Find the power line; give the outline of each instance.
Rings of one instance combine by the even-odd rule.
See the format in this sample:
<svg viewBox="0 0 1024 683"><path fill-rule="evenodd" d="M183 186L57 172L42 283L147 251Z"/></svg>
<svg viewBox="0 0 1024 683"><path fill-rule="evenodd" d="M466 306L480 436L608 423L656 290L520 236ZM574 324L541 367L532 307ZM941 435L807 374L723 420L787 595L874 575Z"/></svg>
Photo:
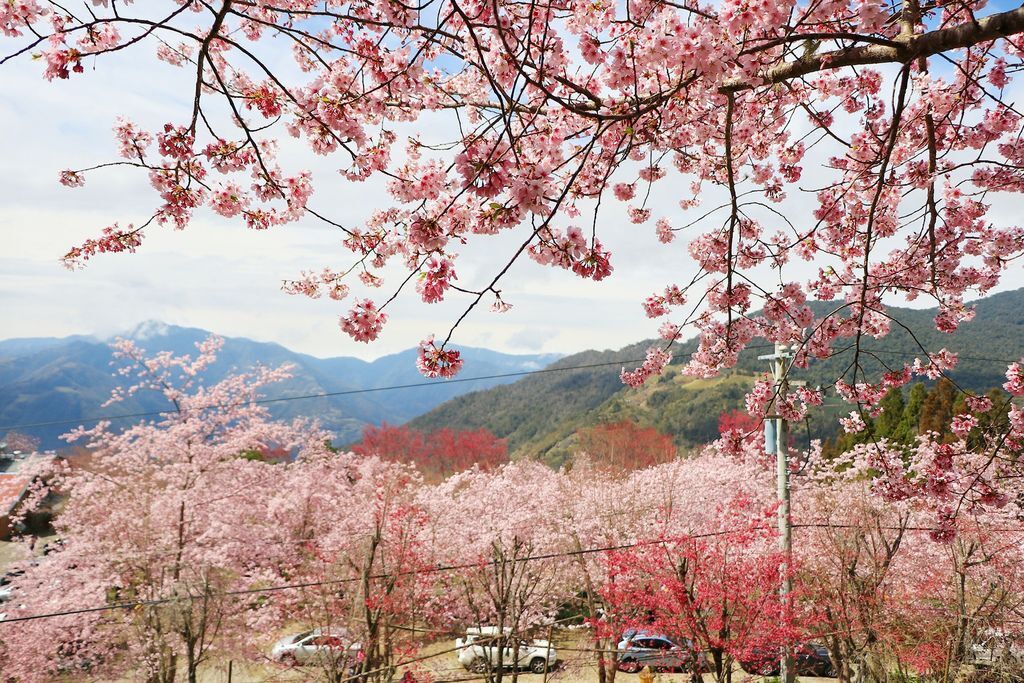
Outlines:
<svg viewBox="0 0 1024 683"><path fill-rule="evenodd" d="M624 365L644 362L644 359L624 359L619 360L571 366L543 368L537 370L521 371L472 377L447 379L442 381L431 381L328 392L322 392L274 398L266 398L229 404L220 407L229 408L254 404L262 405L320 398L327 398L405 389L435 386L476 381L511 378ZM169 414L167 409L101 416L47 421L0 426L0 432L21 430L52 426L58 426L147 417ZM1010 364L1020 360L1015 360L975 356L958 355L957 359ZM918 357L922 355L918 353L877 349L863 349L865 353L896 355L906 357ZM754 350L767 347L771 345L748 345L744 350Z"/></svg>
<svg viewBox="0 0 1024 683"><path fill-rule="evenodd" d="M440 385L485 380L527 376L636 363L642 363L644 359L626 359L563 367L552 367L535 370L504 373L482 376L423 382L329 392L324 392L284 397L259 399L229 404L221 407L228 408L254 404L268 404L319 398L325 398ZM104 416L0 426L0 432L49 426L54 426L145 417L167 414L169 410L157 410Z"/></svg>
<svg viewBox="0 0 1024 683"><path fill-rule="evenodd" d="M91 607L11 617L0 621L0 625L40 619L167 604L184 600L198 600L213 596L230 597L257 594L264 594L311 587L339 585L363 581L364 577L350 577L330 580L304 582L226 591L211 591L200 594L189 593L175 597L123 602ZM530 555L509 560L514 563L537 561L582 556L649 546L663 545L672 542L672 538L661 538L651 540ZM469 562L395 572L370 575L366 579L377 580L478 568L497 565L498 561L486 562ZM691 541L750 531L774 531L776 527L767 525L752 525L743 527L695 534L683 534L673 540ZM852 524L810 523L793 524L793 528L860 528ZM944 531L939 527L911 526L884 526L875 528L886 530L913 531ZM1009 532L1024 532L1024 526L1016 528L998 528L990 531Z"/></svg>
<svg viewBox="0 0 1024 683"><path fill-rule="evenodd" d="M1008 364L1018 362L1022 359L1011 360L1006 359L976 356L972 356L962 355L954 352L957 356L958 360L969 360L983 362L995 362ZM879 354L898 355L908 357L917 357L923 355L927 355L926 352L918 353L895 351L891 350L873 349L863 349L864 353Z"/></svg>
<svg viewBox="0 0 1024 683"><path fill-rule="evenodd" d="M158 605L176 602L180 600L196 600L213 595L227 597L255 594L264 594L302 588L345 584L362 581L363 577L349 577L338 579L284 584L259 588L242 589L201 594L186 594L178 597L124 602L92 607L6 618L0 625L17 622L106 611ZM524 562L584 555L628 549L645 545L662 544L664 540L656 540L606 546L525 556L510 561L515 562ZM390 573L379 573L366 578L375 580L380 579L398 578L415 575L440 573L497 564L495 561L482 563L477 561ZM687 537L698 538L722 535L736 532L732 530Z"/></svg>
<svg viewBox="0 0 1024 683"><path fill-rule="evenodd" d="M165 604L182 600L202 599L211 595L229 597L253 594L263 594L302 588L344 584L362 581L363 577L349 577L338 579L295 583L218 592L214 591L203 594L187 594L171 598L158 598L149 600L129 601L85 608L7 618L0 624L97 612ZM510 560L514 562L524 562L581 556L645 546L665 544L665 539L629 543L531 555ZM442 573L497 564L496 560L490 562L471 562L371 575L367 579L384 579L426 574ZM769 530L773 527L757 525L739 529L732 529L696 534L686 534L685 539L700 539L720 536L741 531Z"/></svg>

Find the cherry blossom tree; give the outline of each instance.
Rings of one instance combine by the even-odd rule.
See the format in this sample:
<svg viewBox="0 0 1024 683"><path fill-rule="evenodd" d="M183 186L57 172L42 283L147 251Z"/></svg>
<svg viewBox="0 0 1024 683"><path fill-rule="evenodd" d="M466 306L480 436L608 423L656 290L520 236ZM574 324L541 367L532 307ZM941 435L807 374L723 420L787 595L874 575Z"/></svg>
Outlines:
<svg viewBox="0 0 1024 683"><path fill-rule="evenodd" d="M771 526L765 524L775 512L773 508L759 511L746 499L737 496L720 506L721 531L700 536L654 537L635 548L613 554L610 559L609 579L604 588L604 597L618 617L615 621L624 622L636 630L668 634L690 640L694 667L699 667L704 652L711 656L717 681L731 680L732 665L756 648L773 647L796 640L793 615L779 598L777 591L782 579L780 568L785 566Z"/></svg>
<svg viewBox="0 0 1024 683"><path fill-rule="evenodd" d="M326 681L392 681L399 663L416 653L421 642L413 637L417 624L434 625L429 589L433 584L432 565L426 564L425 536L426 520L415 500L423 481L411 466L354 454L312 449L293 462L277 466L276 478L260 491L250 493L264 503L258 513L238 522L237 538L260 540L240 548L252 576L269 589L261 610L248 622L258 635L252 644L266 647L266 634L283 631L290 635L317 627L333 648L315 661L317 673ZM285 656L284 665L295 665L294 659Z"/></svg>
<svg viewBox="0 0 1024 683"><path fill-rule="evenodd" d="M881 505L879 499L869 495L863 483L845 482L807 492L808 498L798 497L802 504L796 518L811 518L819 526L801 530L794 545L802 560L801 583L807 586L807 598L815 607L822 639L828 645L833 665L841 681L850 681L858 670L874 681L886 673L886 655L884 637L893 614L902 612L904 593L895 589L901 569L911 570L915 562L924 559L906 549L912 515L907 505Z"/></svg>
<svg viewBox="0 0 1024 683"><path fill-rule="evenodd" d="M741 520L735 528L721 501L750 500L757 509L773 509L772 489L759 464L726 456L715 449L707 449L695 457L676 460L623 475L600 466L593 466L583 457L560 480L563 501L559 526L567 547L578 552L590 548L613 548L621 552L611 561L608 553L581 553L573 557L574 582L583 592L582 611L592 628L590 636L599 678L606 683L614 680L618 662L612 654L626 629L640 625L631 609L640 599L617 583L618 572L635 569L636 578L652 565L651 556L663 542L678 542L680 551L687 548L683 540L710 532L756 528L757 535L770 531L763 518L734 511ZM701 571L714 572L719 565L711 558ZM759 589L775 593L777 586L766 581ZM646 629L669 628L667 623L643 625ZM774 552L770 543L757 545L760 549ZM677 637L690 636L676 632Z"/></svg>
<svg viewBox="0 0 1024 683"><path fill-rule="evenodd" d="M500 683L507 674L503 669L507 648L515 662L519 657L521 637L537 634L537 629L551 623L562 600L576 592L561 554L566 551L559 529L558 473L538 462L509 463L491 472L471 470L453 476L441 484L425 491L422 504L432 522L431 536L438 563L457 565L459 569L437 576L447 598L449 622L475 627L495 626L500 641L509 645L497 649L497 662L482 661L480 667L490 680ZM514 682L518 675L514 667L510 675Z"/></svg>
<svg viewBox="0 0 1024 683"><path fill-rule="evenodd" d="M979 658L973 647L987 645L997 653L991 664L995 674L1012 675L1020 670L1020 662L998 657L1005 645L1021 637L1020 617L1023 558L1020 552L1022 530L1008 518L986 514L979 516L962 515L957 519L958 533L954 542L938 546L923 537L913 551L913 566L909 568L901 591L906 613L891 615L885 640L894 660L905 668L943 680L952 680L971 670Z"/></svg>
<svg viewBox="0 0 1024 683"><path fill-rule="evenodd" d="M54 523L64 545L12 582L20 604L7 612L9 617L71 610L70 614L3 627L8 656L3 668L24 680L46 680L67 671L105 671L115 674L138 665L148 681L171 682L181 673L194 682L201 664L245 644L246 624L256 607L229 594L252 586L255 579L240 553L233 520L253 514L251 505L260 503L247 492L263 489L275 478L275 466L243 457L247 451L281 447L296 451L319 448L325 436L309 426L270 422L265 409L254 403L261 387L288 376L285 369L260 368L204 387L200 375L213 361L222 341L212 338L199 344L196 358L162 353L148 358L132 341L118 341L115 356L123 362L119 373L134 383L113 393L111 403L139 391L158 391L171 406L160 418L115 433L106 422L88 430L80 428L66 436L71 441L83 441L93 453L88 462L55 471L49 483L67 493L68 499ZM46 494L44 486L28 497L29 508ZM78 614L81 608L111 607Z"/></svg>
<svg viewBox="0 0 1024 683"><path fill-rule="evenodd" d="M102 252L136 251L158 227L186 228L201 207L260 231L311 216L340 231L350 255L338 255L339 265L298 275L284 287L293 293L352 300L339 327L358 341L374 341L389 318L388 305L407 288L428 304L453 295L464 297L466 314L483 305L508 310L501 288L513 262L525 257L597 281L613 275L613 256L605 245L617 222L602 221L602 207L622 203L630 220L666 244L684 233L697 273L687 281L669 284L642 302L650 317L672 316L660 329L667 346L688 326L702 338L686 369L707 376L731 364L755 336L797 347L797 367L850 346L855 356L835 386L847 399L871 410L888 387L905 384L914 373L939 374L956 364L955 354L922 347L918 362L893 366L882 381L865 373L866 339L884 336L894 324L886 308L893 300L927 298L939 306L935 327L949 333L974 315L965 298L991 290L1024 248L1024 231L989 212L989 194L1021 191L1020 115L1011 102L1012 77L1020 66L1024 10L991 8L983 0L883 3L873 0L698 3L643 0L595 5L536 0L527 3L434 1L411 5L371 0L202 1L126 5L99 1L84 10L42 0L12 0L0 13L9 64L36 57L46 80L85 78L86 68L117 52L155 54L160 65L194 74L189 105L152 130L123 119L114 125L120 159L62 171L61 183L78 188L98 169L118 164L147 175L157 196L152 212L128 223L115 222L65 255L76 266ZM355 225L340 224L318 206L312 173L285 163L277 149L285 133L335 161L346 183L383 177L394 200ZM479 283L458 280L457 244L504 232L515 232L516 244ZM422 341L418 365L427 376L451 376L463 363L452 342L454 329ZM449 118L458 132L442 145L399 135L399 123ZM660 215L650 197L667 179L684 215ZM622 375L637 384L669 361L667 350L653 348L642 367ZM802 180L818 202L812 213L795 213L787 202ZM808 280L788 275L792 262L804 260L818 267ZM829 311L815 315L807 301L837 301ZM276 55L290 51L298 70L278 66ZM398 280L385 282L384 266L398 263Z"/></svg>
<svg viewBox="0 0 1024 683"><path fill-rule="evenodd" d="M956 517L955 534L938 544L932 536L947 533L927 510L916 510L911 501L889 502L871 493L869 481L835 481L828 485L812 484L798 490L797 549L802 564L797 577L806 599L817 614L814 633L829 645L832 661L841 680L883 680L893 668L947 682L967 673L972 662L971 645L985 640L985 631L1017 632L1015 624L1022 597L1020 538L1021 530L1014 513L981 509Z"/></svg>

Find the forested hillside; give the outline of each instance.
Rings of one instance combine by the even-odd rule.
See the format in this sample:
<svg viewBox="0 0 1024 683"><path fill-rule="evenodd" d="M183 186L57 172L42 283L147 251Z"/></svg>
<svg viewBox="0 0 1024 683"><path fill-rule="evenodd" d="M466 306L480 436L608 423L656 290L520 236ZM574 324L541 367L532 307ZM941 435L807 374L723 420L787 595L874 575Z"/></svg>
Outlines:
<svg viewBox="0 0 1024 683"><path fill-rule="evenodd" d="M578 370L531 376L510 385L465 394L413 420L410 425L424 430L445 427L464 429L484 427L507 440L516 457L539 457L551 463L563 462L574 446L572 437L577 429L593 424L629 420L670 434L681 448L702 444L716 437L719 414L742 407L743 396L755 377L765 372L767 365L756 356L771 352L771 347L760 339L741 355L740 362L730 372L713 379L697 380L680 375L678 371L696 347L692 339L673 348L673 361L667 372L636 391L623 386L618 376L621 367L633 368L653 341L643 342L615 351L590 351L565 357L551 367L582 367ZM888 368L900 368L921 354L921 346L934 351L944 347L961 354L961 361L951 377L963 387L984 392L1003 383L1006 364L1024 355L1024 289L993 295L975 302L976 317L951 336L937 331L934 324L935 309L890 309L898 322L887 337L865 340L861 362L871 378ZM814 386L827 386L850 365L853 349L847 349L828 359L813 361L807 369L795 369L793 377ZM834 415L845 408L832 399L800 427L800 439L827 438L835 435ZM817 313L826 308L837 308L836 302L813 303Z"/></svg>

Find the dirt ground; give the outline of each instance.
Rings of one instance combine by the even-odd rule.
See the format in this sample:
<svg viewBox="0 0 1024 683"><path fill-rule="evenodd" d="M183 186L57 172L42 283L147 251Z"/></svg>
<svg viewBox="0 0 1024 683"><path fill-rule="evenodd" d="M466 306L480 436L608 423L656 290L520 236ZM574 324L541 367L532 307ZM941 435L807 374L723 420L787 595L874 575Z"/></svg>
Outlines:
<svg viewBox="0 0 1024 683"><path fill-rule="evenodd" d="M596 683L598 677L592 654L581 649L586 646L578 632L564 632L554 638L560 662L556 671L551 672L546 676L521 671L517 679L521 683ZM452 648L454 643L446 640L429 645L421 653L426 659L419 663L420 669L431 672L435 683L451 683L485 680L465 670L458 662ZM270 664L263 666L234 666L230 683L262 683L317 680L315 669L304 670L300 668L289 669ZM219 666L206 671L202 683L224 683L228 682L226 666ZM658 683L688 683L691 675L684 673L658 673L654 680ZM733 673L733 682L739 683L763 680L756 676L751 676L738 669ZM639 683L639 675L619 672L616 677L617 683ZM836 679L800 677L801 683L827 683ZM713 676L705 674L704 682L711 683ZM506 673L504 681L511 681L511 673Z"/></svg>
<svg viewBox="0 0 1024 683"><path fill-rule="evenodd" d="M6 570L6 567L14 562L24 559L26 555L24 545L11 542L0 541L0 575Z"/></svg>
<svg viewBox="0 0 1024 683"><path fill-rule="evenodd" d="M518 681L526 683L595 683L598 679L592 653L585 650L588 644L580 631L563 630L553 635L560 663L556 670L545 676L522 672L518 676ZM482 677L468 672L458 663L451 640L442 640L427 646L421 653L423 660L416 665L419 669L429 671L436 683L453 683L465 681L483 681ZM283 683L295 681L314 681L318 679L316 668L286 668L268 661L265 665L234 662L231 667L230 683ZM25 558L24 545L0 542L0 572L10 563ZM202 683L228 683L228 662L223 662L207 666L200 676ZM654 680L658 683L681 683L690 681L689 673L658 673ZM734 683L753 682L759 678L737 670L733 677ZM617 683L639 683L639 675L620 673L616 676ZM802 678L801 683L827 683L835 679ZM706 674L703 679L708 683L714 679ZM511 674L507 672L504 681L511 681Z"/></svg>

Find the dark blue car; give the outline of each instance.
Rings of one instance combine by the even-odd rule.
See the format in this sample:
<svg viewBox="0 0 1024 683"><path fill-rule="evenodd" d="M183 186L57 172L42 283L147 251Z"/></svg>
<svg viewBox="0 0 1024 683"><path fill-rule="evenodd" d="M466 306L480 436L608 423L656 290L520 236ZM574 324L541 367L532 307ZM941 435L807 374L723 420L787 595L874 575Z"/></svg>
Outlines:
<svg viewBox="0 0 1024 683"><path fill-rule="evenodd" d="M802 643L795 646L793 652L794 667L797 674L824 677L836 677L837 674L833 665L827 648L819 644L807 643ZM774 676L779 675L780 671L781 647L762 647L753 649L742 657L740 661L741 666L746 673Z"/></svg>

